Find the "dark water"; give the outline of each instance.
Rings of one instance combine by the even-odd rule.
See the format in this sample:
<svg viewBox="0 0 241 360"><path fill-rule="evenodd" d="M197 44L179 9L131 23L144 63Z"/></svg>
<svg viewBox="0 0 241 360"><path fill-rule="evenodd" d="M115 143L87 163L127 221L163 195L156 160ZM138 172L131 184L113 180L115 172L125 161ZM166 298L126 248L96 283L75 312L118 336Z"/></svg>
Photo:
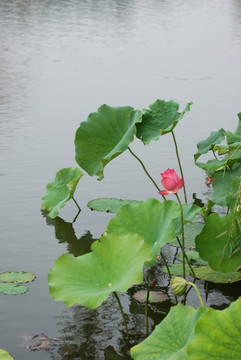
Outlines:
<svg viewBox="0 0 241 360"><path fill-rule="evenodd" d="M74 159L74 134L80 122L104 103L111 105L131 105L136 108L146 107L158 98L167 100L172 99L180 103L182 109L189 100L195 102L190 112L176 130L176 134L182 156L187 189L190 203L194 192L199 197L205 198L210 195L204 186L204 174L192 164L196 143L213 131L222 127L227 130L235 130L237 121L236 114L241 111L240 95L241 91L241 2L237 0L181 0L146 0L65 1L0 0L0 7L0 181L1 215L0 219L1 235L0 271L13 270L23 270L35 273L37 277L35 282L29 285L30 291L22 296L10 296L0 295L0 347L8 350L16 360L68 359L66 350L69 345L73 359L121 359L128 349L125 340L121 319L111 298L99 309L91 310L78 306L68 309L61 303L55 301L48 295L47 274L58 256L68 250L73 253L86 250L92 241L102 234L111 215L91 212L86 207L86 203L93 198L110 196L126 198L144 199L158 196L135 160L125 153L106 167L104 180L100 182L86 176L82 178L76 194L83 211L75 223L71 223L76 213L75 203L69 203L60 213L61 219L49 220L40 213L41 197L44 193L46 184L53 180L56 172L65 166L76 166ZM159 181L160 172L169 167L177 167L170 136L166 136L147 147L136 141L132 147L142 158L155 179ZM133 343L142 340L144 331L143 307L137 304L128 293L121 296L127 314ZM41 333L60 339L52 351L31 352L24 347L28 342L28 337ZM234 285L227 288L218 286L210 290L208 304L224 308L236 295ZM170 301L150 309L150 329L163 318L170 305ZM167 291L168 279L155 268L145 275L147 280L155 276L158 280L159 288ZM188 300L193 306L198 305L195 295ZM170 259L175 249L168 249Z"/></svg>

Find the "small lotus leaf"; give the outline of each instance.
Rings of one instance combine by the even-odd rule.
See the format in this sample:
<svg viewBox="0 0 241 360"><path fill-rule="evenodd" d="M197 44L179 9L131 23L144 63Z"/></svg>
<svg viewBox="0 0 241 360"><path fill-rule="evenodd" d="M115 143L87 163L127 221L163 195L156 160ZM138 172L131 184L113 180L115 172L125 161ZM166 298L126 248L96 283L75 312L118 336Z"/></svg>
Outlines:
<svg viewBox="0 0 241 360"><path fill-rule="evenodd" d="M80 179L83 175L82 171L78 168L64 168L57 172L54 182L52 182L47 185L46 194L42 197L43 201L41 206L42 210L45 210L49 212L49 217L53 218L57 217L59 213L59 210L65 206L65 203L73 197L76 187Z"/></svg>
<svg viewBox="0 0 241 360"><path fill-rule="evenodd" d="M14 295L23 294L27 292L29 288L23 285L19 285L14 283L0 283L0 293L3 293L9 295Z"/></svg>
<svg viewBox="0 0 241 360"><path fill-rule="evenodd" d="M139 203L130 205L125 205L121 207L113 219L112 218L107 227L107 232L108 234L112 233L127 234L131 232L137 233L141 235L151 247L153 257L151 262L147 264L149 266L155 264L156 260L156 256L160 253L160 250L165 244L173 239L175 233L175 229L173 219L180 215L180 209L178 204L172 200L168 200L164 202L160 202L155 199L148 199L144 202L140 201Z"/></svg>
<svg viewBox="0 0 241 360"><path fill-rule="evenodd" d="M202 259L200 257L198 252L194 250L190 250L185 252L191 264L196 265L201 265L205 266L208 265L207 261L205 261ZM182 260L182 253L183 252L179 253L178 258L181 262Z"/></svg>
<svg viewBox="0 0 241 360"><path fill-rule="evenodd" d="M192 104L192 102L188 103L186 107L182 113L178 112L179 104L171 100L167 102L166 101L157 99L154 103L149 106L149 109L143 111L143 119L141 123L137 125L137 137L141 139L144 144L149 144L153 140L158 140L160 136L170 132L174 129L177 124L183 117L186 112L190 111L190 107Z"/></svg>
<svg viewBox="0 0 241 360"><path fill-rule="evenodd" d="M213 178L214 176L213 186L214 192L211 200L216 204L220 205L221 206L225 206L227 205L226 201L226 197L227 195L230 191L230 185L235 177L237 177L241 175L241 165L240 165L234 170L230 170L226 169L225 171L221 171L214 173Z"/></svg>
<svg viewBox="0 0 241 360"><path fill-rule="evenodd" d="M95 309L103 303L112 292L117 291L124 292L132 285L142 282L143 278L143 268L144 262L149 261L151 257L150 247L139 234L134 234L122 235L112 234L102 237L100 241L96 241L91 245L92 252L78 257L74 257L69 254L64 254L58 258L53 268L50 270L48 278L51 296L56 300L63 301L67 306L71 306L75 304L81 304L91 309Z"/></svg>
<svg viewBox="0 0 241 360"><path fill-rule="evenodd" d="M168 296L164 292L156 291L152 291L152 289L149 293L148 303L156 303L163 302L167 300L168 300ZM133 297L138 301L142 303L143 303L146 301L147 295L147 290L141 290L134 293Z"/></svg>
<svg viewBox="0 0 241 360"><path fill-rule="evenodd" d="M209 281L215 283L221 283L219 284L226 283L233 283L241 280L241 273L239 272L224 272L216 271L211 269L210 266L196 266L194 267L193 267L196 277L201 280Z"/></svg>
<svg viewBox="0 0 241 360"><path fill-rule="evenodd" d="M234 228L233 218L231 213L226 216L219 216L215 212L206 218L205 225L203 229L199 235L195 238L196 244L196 248L200 255L202 259L208 261L210 267L214 270L226 272L231 272L237 270L241 265L241 239L240 228Z"/></svg>
<svg viewBox="0 0 241 360"><path fill-rule="evenodd" d="M177 276L179 276L183 275L183 264L181 263L177 263L168 266L170 271L172 275ZM186 263L185 266L185 271L186 275L190 275L190 269L188 265ZM164 267L162 269L163 272L168 273L167 269L168 268Z"/></svg>
<svg viewBox="0 0 241 360"><path fill-rule="evenodd" d="M0 349L0 360L13 360L15 359L11 356L10 355L8 352L2 349Z"/></svg>
<svg viewBox="0 0 241 360"><path fill-rule="evenodd" d="M196 325L193 339L189 343L187 346L187 358L190 360L221 360L228 359L239 360L241 352L241 297L238 300L230 304L230 306L224 310L215 310L211 308L199 319Z"/></svg>
<svg viewBox="0 0 241 360"><path fill-rule="evenodd" d="M195 161L202 155L200 154L205 154L209 151L213 149L216 144L219 144L224 140L225 136L225 130L221 128L220 130L213 132L211 132L210 136L204 140L200 141L197 145L198 151L194 156Z"/></svg>
<svg viewBox="0 0 241 360"><path fill-rule="evenodd" d="M201 307L196 310L190 306L186 306L179 304L172 308L164 320L158 325L156 327L152 334L145 340L141 343L131 348L131 355L134 360L182 360L187 359L187 349L188 343L192 340L196 323L208 309Z"/></svg>
<svg viewBox="0 0 241 360"><path fill-rule="evenodd" d="M35 280L35 276L34 274L21 271L19 272L8 272L0 273L0 281L6 282L19 283L26 283L31 282Z"/></svg>
<svg viewBox="0 0 241 360"><path fill-rule="evenodd" d="M126 204L135 204L139 202L135 200L124 200L116 198L98 198L100 199L95 199L88 202L87 206L92 210L115 213L119 210L120 207Z"/></svg>
<svg viewBox="0 0 241 360"><path fill-rule="evenodd" d="M90 176L97 175L99 180L103 179L103 171L105 166L113 159L128 149L129 144L134 140L134 136L136 133L136 128L135 124L142 121L142 113L129 106L121 107L111 107L106 105L102 105L97 112L92 113L88 116L87 120L82 122L76 133L75 140L75 144L76 160L80 167L86 171Z"/></svg>
<svg viewBox="0 0 241 360"><path fill-rule="evenodd" d="M199 222L189 222L184 225L185 246L185 247L190 248L195 248L195 238L201 231L204 225L203 223ZM175 237L170 243L173 245L178 246L179 246L178 242Z"/></svg>

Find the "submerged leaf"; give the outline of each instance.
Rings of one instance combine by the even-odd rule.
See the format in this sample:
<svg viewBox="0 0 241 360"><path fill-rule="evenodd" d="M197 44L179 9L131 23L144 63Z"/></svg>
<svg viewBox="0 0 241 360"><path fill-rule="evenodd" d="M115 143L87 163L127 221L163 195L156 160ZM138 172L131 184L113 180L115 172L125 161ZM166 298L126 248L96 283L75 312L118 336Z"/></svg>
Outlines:
<svg viewBox="0 0 241 360"><path fill-rule="evenodd" d="M169 297L165 293L158 291L152 291L152 289L149 293L148 303L157 303L166 301ZM142 303L143 303L146 301L147 295L148 290L141 290L136 292L135 292L133 296L136 300Z"/></svg>
<svg viewBox="0 0 241 360"><path fill-rule="evenodd" d="M180 120L181 120L186 112L190 111L190 107L192 104L192 102L188 103L186 107L182 113L178 112L179 104L173 101L167 101L157 99L154 103L149 106L149 109L143 111L143 119L141 123L137 125L137 137L141 139L144 144L149 144L153 140L158 140L160 136L172 131Z"/></svg>
<svg viewBox="0 0 241 360"><path fill-rule="evenodd" d="M19 285L14 283L0 283L0 293L2 293L8 295L14 295L23 294L27 292L29 288L23 285Z"/></svg>
<svg viewBox="0 0 241 360"><path fill-rule="evenodd" d="M41 206L42 210L45 210L49 212L49 217L53 218L57 217L59 213L59 210L65 206L65 203L73 197L76 187L80 179L83 175L82 171L78 168L64 168L57 172L54 182L52 182L47 185L46 194L42 197L43 201Z"/></svg>
<svg viewBox="0 0 241 360"><path fill-rule="evenodd" d="M101 238L100 241L96 241L91 245L92 252L78 257L74 257L68 254L64 254L58 258L54 266L49 273L48 280L51 296L56 300L63 301L67 306L71 306L75 304L80 304L92 309L94 309L101 305L103 301L107 299L110 294L115 291L125 292L130 286L142 282L143 278L143 264L151 259L150 247L145 242L143 238L137 234L119 235L115 234L111 234Z"/></svg>
<svg viewBox="0 0 241 360"><path fill-rule="evenodd" d="M97 175L99 180L103 179L103 171L105 166L116 157L128 149L129 144L134 140L134 136L136 133L136 123L143 121L142 120L142 113L129 106L119 107L111 107L106 105L102 105L97 112L91 113L88 117L86 121L81 122L80 126L77 131L75 137L75 148L76 156L75 158L80 167L86 171L90 176Z"/></svg>
<svg viewBox="0 0 241 360"><path fill-rule="evenodd" d="M92 210L115 213L119 210L121 206L128 204L135 204L139 202L135 200L124 200L116 198L98 198L100 199L95 199L88 202L87 206Z"/></svg>
<svg viewBox="0 0 241 360"><path fill-rule="evenodd" d="M196 323L203 315L207 310L206 308L202 307L196 310L192 307L179 304L172 308L164 320L158 325L156 327L152 334L145 340L141 343L131 348L131 355L134 360L174 360L182 360L187 359L187 348L188 344L193 337Z"/></svg>

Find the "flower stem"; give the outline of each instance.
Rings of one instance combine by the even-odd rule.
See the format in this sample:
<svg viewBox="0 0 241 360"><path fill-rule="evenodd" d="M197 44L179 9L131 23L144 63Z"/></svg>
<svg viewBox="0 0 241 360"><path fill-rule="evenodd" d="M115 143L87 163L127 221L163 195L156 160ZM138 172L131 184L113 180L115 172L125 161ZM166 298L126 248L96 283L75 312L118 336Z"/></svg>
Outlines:
<svg viewBox="0 0 241 360"><path fill-rule="evenodd" d="M165 257L161 251L160 254L165 265L169 276L170 282L171 282L172 277L169 267L165 258ZM177 304L178 304L178 300L176 295L174 294L175 299L176 303Z"/></svg>
<svg viewBox="0 0 241 360"><path fill-rule="evenodd" d="M145 334L147 338L148 336L148 305L149 297L149 293L151 289L151 287L149 287L147 291L147 294L145 304Z"/></svg>
<svg viewBox="0 0 241 360"><path fill-rule="evenodd" d="M183 212L183 208L179 197L178 194L175 194L177 199L180 206L181 216L181 224L182 240L182 244L181 249L182 247L183 261L183 277L185 280L185 244L184 231L184 227Z"/></svg>
<svg viewBox="0 0 241 360"><path fill-rule="evenodd" d="M178 162L181 175L182 178L184 179L181 163L178 151L178 148L175 136L173 130L171 131L175 147L176 154ZM187 203L187 196L186 194L185 181L183 187L184 194L184 198L186 203Z"/></svg>
<svg viewBox="0 0 241 360"><path fill-rule="evenodd" d="M204 307L204 304L200 293L197 287L194 283L190 282L186 282L186 286L187 285L193 286L196 291L197 294L200 301L202 307Z"/></svg>
<svg viewBox="0 0 241 360"><path fill-rule="evenodd" d="M121 313L123 321L125 328L126 334L129 341L130 339L130 338L128 330L126 321L125 316L122 305L121 304L120 300L116 292L114 291L113 293L118 303Z"/></svg>
<svg viewBox="0 0 241 360"><path fill-rule="evenodd" d="M192 274L192 275L196 280L196 276L192 266L189 259L188 258L185 252L183 253L185 253L185 257L188 265ZM182 245L177 235L176 238L178 242L181 249L182 249Z"/></svg>
<svg viewBox="0 0 241 360"><path fill-rule="evenodd" d="M145 166L138 156L129 148L131 147L128 147L128 149L133 156L138 160L146 174L152 182L158 191L159 192L161 191L157 184L156 183L147 170ZM161 194L164 200L166 200L165 196Z"/></svg>

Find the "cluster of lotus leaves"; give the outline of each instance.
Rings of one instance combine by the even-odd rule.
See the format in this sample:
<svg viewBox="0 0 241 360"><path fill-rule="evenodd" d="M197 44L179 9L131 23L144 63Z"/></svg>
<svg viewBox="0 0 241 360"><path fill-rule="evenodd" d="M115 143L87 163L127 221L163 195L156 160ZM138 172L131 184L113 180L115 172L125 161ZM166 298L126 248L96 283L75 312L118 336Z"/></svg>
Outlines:
<svg viewBox="0 0 241 360"><path fill-rule="evenodd" d="M31 282L35 280L35 275L31 273L20 271L21 272L10 271L12 272L8 272L0 273L0 293L3 293L9 295L17 295L26 293L28 291L28 287L24 285L20 285L20 284L27 283Z"/></svg>

